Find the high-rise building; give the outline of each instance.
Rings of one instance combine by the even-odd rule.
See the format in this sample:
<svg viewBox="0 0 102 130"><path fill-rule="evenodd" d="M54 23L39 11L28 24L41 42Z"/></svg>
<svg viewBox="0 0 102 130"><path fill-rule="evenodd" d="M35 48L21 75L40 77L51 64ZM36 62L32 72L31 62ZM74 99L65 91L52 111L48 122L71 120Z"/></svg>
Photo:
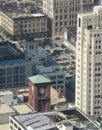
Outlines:
<svg viewBox="0 0 102 130"><path fill-rule="evenodd" d="M54 37L58 36L62 36L63 34L63 30L67 27L65 26L70 27L76 26L77 22L77 14L80 13L84 12L88 12L92 11L94 3L94 0L43 0L43 11L51 20L52 18L52 25L47 25L51 27L52 31L52 36Z"/></svg>
<svg viewBox="0 0 102 130"><path fill-rule="evenodd" d="M76 107L77 107L82 110L82 111L88 115L94 116L98 116L102 114L102 6L95 6L93 10L93 13L82 14L78 14L77 25L77 33L76 52Z"/></svg>

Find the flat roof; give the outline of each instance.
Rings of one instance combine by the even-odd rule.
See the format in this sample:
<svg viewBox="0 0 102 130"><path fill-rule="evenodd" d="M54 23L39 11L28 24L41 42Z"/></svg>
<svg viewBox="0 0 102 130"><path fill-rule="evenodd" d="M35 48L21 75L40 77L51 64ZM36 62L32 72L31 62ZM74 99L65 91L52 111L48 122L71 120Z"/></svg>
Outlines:
<svg viewBox="0 0 102 130"><path fill-rule="evenodd" d="M9 42L0 42L0 61L10 60L19 59L23 58L23 53L19 50L16 48L16 46Z"/></svg>
<svg viewBox="0 0 102 130"><path fill-rule="evenodd" d="M0 124L0 130L3 130L1 129L5 130L9 130L9 123L5 124Z"/></svg>
<svg viewBox="0 0 102 130"><path fill-rule="evenodd" d="M60 97L59 99L58 94L57 90L52 87L51 88L50 92L51 96L51 105L54 105L60 102L65 102L66 100L66 99L63 95L61 99Z"/></svg>
<svg viewBox="0 0 102 130"><path fill-rule="evenodd" d="M21 105L16 105L12 106L15 111L20 114L27 114L33 111L32 110L29 106L26 105L28 104L19 104Z"/></svg>
<svg viewBox="0 0 102 130"><path fill-rule="evenodd" d="M15 111L9 106L5 104L0 104L0 114L9 113L11 113Z"/></svg>
<svg viewBox="0 0 102 130"><path fill-rule="evenodd" d="M96 123L89 118L83 113L78 109L76 108L73 108L69 109L61 111L44 112L42 113L35 113L23 115L15 116L11 116L16 119L19 124L21 124L21 126L27 130L41 130L39 129L44 130L49 129L49 130L53 129L54 130L53 128L57 128L56 126L57 124L57 126L62 128L63 125L69 126L73 126L74 128L78 128L97 130L101 129Z"/></svg>
<svg viewBox="0 0 102 130"><path fill-rule="evenodd" d="M14 116L17 121L27 130L32 130L30 129L35 130L49 130L53 129L54 130L55 127L56 129L56 125L50 122L50 120L48 116L47 116L43 113L33 113L35 114L22 115L18 116ZM56 130L58 130L57 128Z"/></svg>
<svg viewBox="0 0 102 130"><path fill-rule="evenodd" d="M12 94L13 96L13 92L8 90L9 91L0 91L0 97L1 95L4 96L2 95Z"/></svg>
<svg viewBox="0 0 102 130"><path fill-rule="evenodd" d="M40 17L44 17L45 15L41 13L32 13L34 14L30 13L21 12L23 13L18 12L20 13L6 13L9 17L13 19L26 18L32 18L36 17L34 18Z"/></svg>

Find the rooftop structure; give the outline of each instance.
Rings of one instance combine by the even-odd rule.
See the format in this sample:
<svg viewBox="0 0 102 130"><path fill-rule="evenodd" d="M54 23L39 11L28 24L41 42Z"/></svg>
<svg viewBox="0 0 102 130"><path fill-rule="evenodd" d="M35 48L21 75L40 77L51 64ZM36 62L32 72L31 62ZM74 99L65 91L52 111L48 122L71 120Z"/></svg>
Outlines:
<svg viewBox="0 0 102 130"><path fill-rule="evenodd" d="M69 42L70 45L73 44L71 45L75 47L76 45L76 36L77 38L76 31L77 31L76 27L69 27L71 28L66 28L64 31L64 39ZM64 42L65 44L65 41ZM68 45L67 44L67 46L68 46Z"/></svg>
<svg viewBox="0 0 102 130"><path fill-rule="evenodd" d="M36 112L30 108L27 104L19 104L17 105L12 105L12 108L19 114L26 114L34 112Z"/></svg>
<svg viewBox="0 0 102 130"><path fill-rule="evenodd" d="M9 117L10 115L14 115L15 113L15 111L9 106L5 104L0 101L0 118L1 116L0 124L7 123L9 122Z"/></svg>
<svg viewBox="0 0 102 130"><path fill-rule="evenodd" d="M3 102L9 105L12 105L13 101L13 97L14 95L12 91L0 91L0 98L1 102Z"/></svg>
<svg viewBox="0 0 102 130"><path fill-rule="evenodd" d="M32 76L28 78L32 83L37 84L47 83L51 83L51 80L47 79L47 78L41 75L35 75L37 76Z"/></svg>
<svg viewBox="0 0 102 130"><path fill-rule="evenodd" d="M1 42L0 45L0 62L3 61L7 60L5 61L12 60L17 59L15 60L19 59L23 59L24 57L23 53L16 48L16 46L11 44L12 43L6 42ZM3 64L3 63L4 62L0 63Z"/></svg>
<svg viewBox="0 0 102 130"><path fill-rule="evenodd" d="M40 74L44 75L44 76L49 78L52 82L53 83L51 83L54 88L58 89L59 86L61 86L63 91L63 95L65 95L65 74L58 63L57 63L49 57L50 58L41 65L36 65L35 68L36 72L35 70L36 74Z"/></svg>
<svg viewBox="0 0 102 130"><path fill-rule="evenodd" d="M62 98L59 98L58 96L58 92L55 88L51 87L50 91L51 101L51 106L52 106L60 102L66 102L66 99L63 95ZM16 92L18 96L19 94L22 95L28 99L28 97L29 89L27 88L25 89L18 89ZM15 105L15 107L16 107L16 106ZM18 106L17 105L17 107L18 107ZM20 107L20 106L19 105L19 107Z"/></svg>
<svg viewBox="0 0 102 130"><path fill-rule="evenodd" d="M15 19L20 19L18 18L23 19L24 17L24 19L28 18L32 18L36 17L34 18L39 17L43 17L45 15L41 13L30 14L32 13L6 13L6 16L7 14L10 18Z"/></svg>

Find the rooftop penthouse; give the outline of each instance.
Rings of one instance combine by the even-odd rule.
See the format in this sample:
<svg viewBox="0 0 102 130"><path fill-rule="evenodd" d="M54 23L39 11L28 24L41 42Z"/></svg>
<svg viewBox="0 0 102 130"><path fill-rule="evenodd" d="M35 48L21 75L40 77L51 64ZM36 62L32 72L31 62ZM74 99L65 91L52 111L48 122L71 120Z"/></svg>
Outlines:
<svg viewBox="0 0 102 130"><path fill-rule="evenodd" d="M1 42L0 45L0 62L3 61L13 60L17 59L15 60L20 59L24 58L24 56L22 52L15 47L15 45L14 45L9 42Z"/></svg>

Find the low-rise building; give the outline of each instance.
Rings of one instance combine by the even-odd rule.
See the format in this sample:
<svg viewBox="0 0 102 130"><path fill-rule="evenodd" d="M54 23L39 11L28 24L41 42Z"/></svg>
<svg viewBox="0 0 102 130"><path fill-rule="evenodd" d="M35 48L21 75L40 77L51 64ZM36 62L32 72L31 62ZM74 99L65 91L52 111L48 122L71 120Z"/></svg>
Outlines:
<svg viewBox="0 0 102 130"><path fill-rule="evenodd" d="M0 98L1 102L3 102L9 105L12 105L13 103L13 97L14 95L12 91L0 91Z"/></svg>
<svg viewBox="0 0 102 130"><path fill-rule="evenodd" d="M49 78L52 82L52 86L56 89L58 89L58 87L61 87L64 95L65 95L65 75L61 68L60 69L60 65L59 65L53 61L52 63L50 59L49 63L48 60L45 64L37 66L36 67L36 72L39 74L41 74ZM49 66L44 65L46 64Z"/></svg>
<svg viewBox="0 0 102 130"><path fill-rule="evenodd" d="M32 76L32 65L30 60L28 61L24 59L24 54L13 45L11 43L7 42L4 42L0 43L0 88L12 87L25 86L23 85L27 84L27 79L31 74Z"/></svg>
<svg viewBox="0 0 102 130"><path fill-rule="evenodd" d="M15 115L15 111L9 106L5 104L1 103L0 104L0 124L4 124L9 122L9 116L11 115Z"/></svg>
<svg viewBox="0 0 102 130"><path fill-rule="evenodd" d="M0 44L0 81L0 88L9 87L21 87L27 85L28 85L28 77L34 75L38 74L42 74L49 78L53 81L53 86L57 89L58 87L62 87L63 91L63 95L65 92L65 78L64 73L60 67L61 66L54 61L46 54L40 49L36 47L36 43L34 42L24 42L23 45L19 45L21 44L18 42L16 43L2 42ZM19 46L23 46L22 50ZM5 53L4 51L5 48ZM17 47L16 45L17 44Z"/></svg>
<svg viewBox="0 0 102 130"><path fill-rule="evenodd" d="M15 38L17 37L20 38L25 37L27 39L29 37L33 36L34 37L40 37L38 36L42 37L47 36L47 19L46 15L45 15L41 13L32 13L34 14L27 12L29 13L22 11L24 12L9 12L11 13L0 11L0 26L4 29L12 36ZM30 33L30 36L29 35Z"/></svg>
<svg viewBox="0 0 102 130"><path fill-rule="evenodd" d="M36 113L36 112L31 114L19 115L11 116L9 122L10 130L14 130L12 129L19 130L82 130L86 129L89 130L87 129L94 130L101 130L101 128L96 124L98 123L96 123L90 119L78 109L76 108L73 108L69 109L61 111L57 112L59 111L46 112L40 113Z"/></svg>

